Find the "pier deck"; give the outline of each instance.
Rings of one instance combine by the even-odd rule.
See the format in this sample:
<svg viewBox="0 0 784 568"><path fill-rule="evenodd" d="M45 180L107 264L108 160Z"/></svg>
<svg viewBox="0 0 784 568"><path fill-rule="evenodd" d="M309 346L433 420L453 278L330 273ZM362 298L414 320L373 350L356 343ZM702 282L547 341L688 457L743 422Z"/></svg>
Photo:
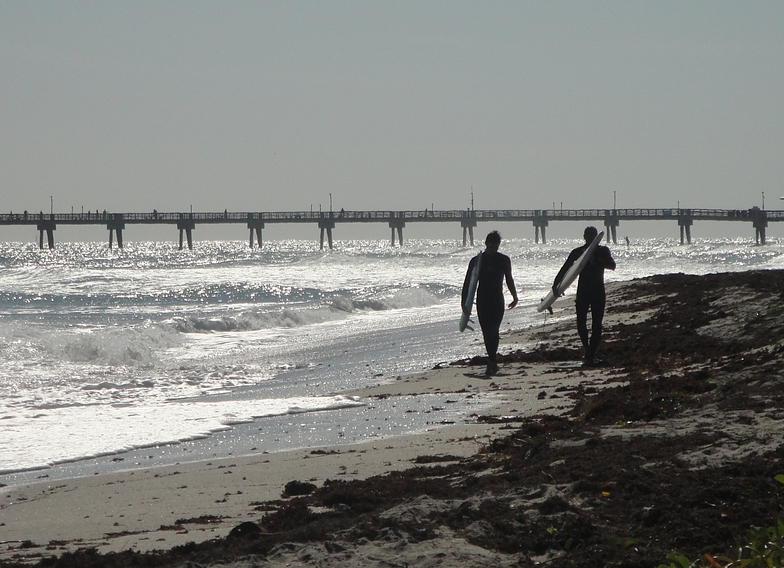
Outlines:
<svg viewBox="0 0 784 568"><path fill-rule="evenodd" d="M259 247L262 243L262 230L269 224L295 223L316 225L320 231L320 244L323 249L326 236L330 249L333 243L333 230L340 223L385 223L391 230L391 244L403 243L403 230L408 223L459 223L463 231L463 245L474 242L473 229L481 222L529 222L535 227L535 242L546 243L546 229L552 221L578 221L601 222L605 228L608 242L617 242L617 228L621 221L649 220L677 222L680 232L681 243L691 243L691 228L695 221L749 222L755 230L756 244L765 244L767 222L784 221L784 211L768 211L753 207L745 210L658 208L650 209L630 209L472 210L426 210L327 211L261 212L183 213L176 212L126 213L99 212L32 214L27 212L0 214L0 225L35 225L39 233L39 245L43 250L45 233L49 249L54 247L54 232L58 225L101 225L109 229L109 245L111 249L116 235L118 248L123 246L123 231L127 225L173 225L179 230L179 245L182 250L185 235L189 249L193 246L192 232L198 224L244 224L250 232L249 245L254 247L254 233Z"/></svg>

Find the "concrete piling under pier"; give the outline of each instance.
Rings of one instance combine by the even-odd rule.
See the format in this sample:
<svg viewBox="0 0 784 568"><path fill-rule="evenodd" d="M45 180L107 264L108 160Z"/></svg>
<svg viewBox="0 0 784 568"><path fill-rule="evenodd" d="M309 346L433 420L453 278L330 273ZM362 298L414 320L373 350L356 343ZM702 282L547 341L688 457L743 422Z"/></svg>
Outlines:
<svg viewBox="0 0 784 568"><path fill-rule="evenodd" d="M44 231L47 235L48 249L54 249L54 230L56 230L56 224L53 218L48 219L44 219L42 212L41 214L37 226L39 233L39 247L42 251L44 247Z"/></svg>
<svg viewBox="0 0 784 568"><path fill-rule="evenodd" d="M755 238L757 246L766 244L766 229L768 225L767 216L767 211L755 207L751 211L753 221L753 225L755 229Z"/></svg>
<svg viewBox="0 0 784 568"><path fill-rule="evenodd" d="M549 224L549 221L547 217L547 211L542 212L537 212L538 214L534 217L533 222L535 229L535 243L539 244L540 230L541 234L542 244L546 244L546 228Z"/></svg>
<svg viewBox="0 0 784 568"><path fill-rule="evenodd" d="M685 236L687 244L691 244L691 227L693 224L693 218L689 215L688 210L681 213L679 212L678 218L678 222L680 233L680 243L684 245L684 236Z"/></svg>
<svg viewBox="0 0 784 568"><path fill-rule="evenodd" d="M193 245L192 232L195 228L195 221L191 219L183 219L177 223L177 227L179 231L179 250L183 250L183 233L185 233L187 239L188 249L191 250L193 249Z"/></svg>
<svg viewBox="0 0 784 568"><path fill-rule="evenodd" d="M403 247L403 229L406 225L405 218L405 214L401 212L398 212L396 217L396 212L390 212L389 226L391 230L391 246L395 247L395 233L397 230L398 239L400 246Z"/></svg>
<svg viewBox="0 0 784 568"><path fill-rule="evenodd" d="M123 249L123 239L122 232L125 227L125 223L123 221L123 214L111 214L111 219L107 224L107 228L109 231L109 249L112 249L113 243L113 233L117 234L116 235L118 248Z"/></svg>
<svg viewBox="0 0 784 568"><path fill-rule="evenodd" d="M320 231L320 247L322 251L324 248L325 233L326 233L329 249L333 249L333 238L332 231L335 227L335 222L333 212L329 212L329 217L321 217L318 222L318 224Z"/></svg>
<svg viewBox="0 0 784 568"><path fill-rule="evenodd" d="M609 212L606 216L604 220L605 232L605 238L607 243L617 244L617 228L619 225L619 219L613 212Z"/></svg>
<svg viewBox="0 0 784 568"><path fill-rule="evenodd" d="M265 227L264 222L259 219L254 217L252 213L248 213L248 219L247 226L250 232L249 242L251 250L254 246L254 231L255 231L259 248L263 247L262 246L262 231Z"/></svg>
<svg viewBox="0 0 784 568"><path fill-rule="evenodd" d="M474 234L473 230L477 225L477 220L475 216L470 215L471 211L466 211L463 216L461 220L461 225L463 232L463 237L462 241L463 247L467 246L467 235L470 240L470 244L473 248L474 244Z"/></svg>

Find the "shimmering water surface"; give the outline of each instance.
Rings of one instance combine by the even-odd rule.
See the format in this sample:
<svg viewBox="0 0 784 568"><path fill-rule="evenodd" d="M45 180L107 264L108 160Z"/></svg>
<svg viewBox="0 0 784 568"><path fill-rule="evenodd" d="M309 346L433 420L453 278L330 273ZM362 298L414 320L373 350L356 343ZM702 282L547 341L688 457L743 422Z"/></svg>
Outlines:
<svg viewBox="0 0 784 568"><path fill-rule="evenodd" d="M104 243L62 243L53 251L40 251L35 244L0 243L0 482L12 483L45 475L65 477L100 470L136 467L329 443L343 443L419 430L437 422L460 419L491 401L450 396L413 397L395 401L367 401L344 396L339 393L483 351L478 333L458 333L460 288L468 261L478 248L463 248L457 241L419 240L394 249L385 241L342 241L329 252L308 241L272 241L253 251L243 242L201 242L190 252L167 243L130 243L122 250L109 250ZM759 248L744 240L699 240L687 247L665 238L611 247L619 267L607 281L671 272L699 273L784 267L781 245L774 243ZM541 325L544 317L534 310L569 251L580 243L567 239L538 246L525 240L506 240L501 249L512 258L521 307L507 313L504 329Z"/></svg>

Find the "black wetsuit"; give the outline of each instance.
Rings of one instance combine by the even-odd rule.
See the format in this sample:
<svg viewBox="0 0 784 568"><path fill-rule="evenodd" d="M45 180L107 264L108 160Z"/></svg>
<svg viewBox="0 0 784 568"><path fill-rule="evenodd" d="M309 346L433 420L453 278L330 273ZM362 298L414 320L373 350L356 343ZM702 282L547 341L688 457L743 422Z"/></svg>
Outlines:
<svg viewBox="0 0 784 568"><path fill-rule="evenodd" d="M499 333L505 310L505 301L503 291L503 285L505 277L508 285L514 286L511 269L511 261L509 257L499 252L492 254L483 251L479 274L479 283L476 295L477 315L482 331L485 345L490 362L495 363L496 361L499 342ZM465 305L472 270L476 261L475 256L469 264L462 291L462 298L461 305Z"/></svg>
<svg viewBox="0 0 784 568"><path fill-rule="evenodd" d="M604 285L604 269L615 270L616 263L612 257L609 248L599 245L594 252L591 259L579 275L576 298L576 312L578 333L586 351L585 356L586 360L592 361L601 339L602 333L602 323L605 310L606 297ZM557 285L571 266L578 260L588 246L587 244L572 250L566 261L554 280L553 287ZM590 337L587 326L587 314L590 309L592 317L592 324Z"/></svg>

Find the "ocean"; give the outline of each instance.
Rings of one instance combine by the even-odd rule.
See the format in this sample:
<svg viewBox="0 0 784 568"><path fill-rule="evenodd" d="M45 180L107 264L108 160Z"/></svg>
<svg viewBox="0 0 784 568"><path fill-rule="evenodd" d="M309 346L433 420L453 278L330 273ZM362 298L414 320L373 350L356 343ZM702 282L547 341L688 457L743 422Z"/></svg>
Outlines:
<svg viewBox="0 0 784 568"><path fill-rule="evenodd" d="M0 484L13 485L42 478L57 479L104 472L329 444L341 444L420 431L436 424L465 420L493 400L452 394L367 401L340 393L484 352L480 332L458 332L460 290L469 260L479 249L450 240L413 240L393 249L387 241L337 241L333 250L321 250L314 241L266 241L260 250L239 241L197 242L193 250L179 250L171 243L129 243L122 249L108 249L105 243L58 243L55 250L39 250L36 243L0 243ZM747 239L698 239L685 247L674 239L650 239L610 246L619 268L606 274L606 281L622 281L659 273L701 273L784 268L784 248L776 242L757 247ZM570 250L581 243L577 240L553 240L544 245L514 238L503 242L500 250L511 257L521 304L507 314L501 331L545 325L545 316L534 310ZM554 318L572 317L571 310L561 309Z"/></svg>

